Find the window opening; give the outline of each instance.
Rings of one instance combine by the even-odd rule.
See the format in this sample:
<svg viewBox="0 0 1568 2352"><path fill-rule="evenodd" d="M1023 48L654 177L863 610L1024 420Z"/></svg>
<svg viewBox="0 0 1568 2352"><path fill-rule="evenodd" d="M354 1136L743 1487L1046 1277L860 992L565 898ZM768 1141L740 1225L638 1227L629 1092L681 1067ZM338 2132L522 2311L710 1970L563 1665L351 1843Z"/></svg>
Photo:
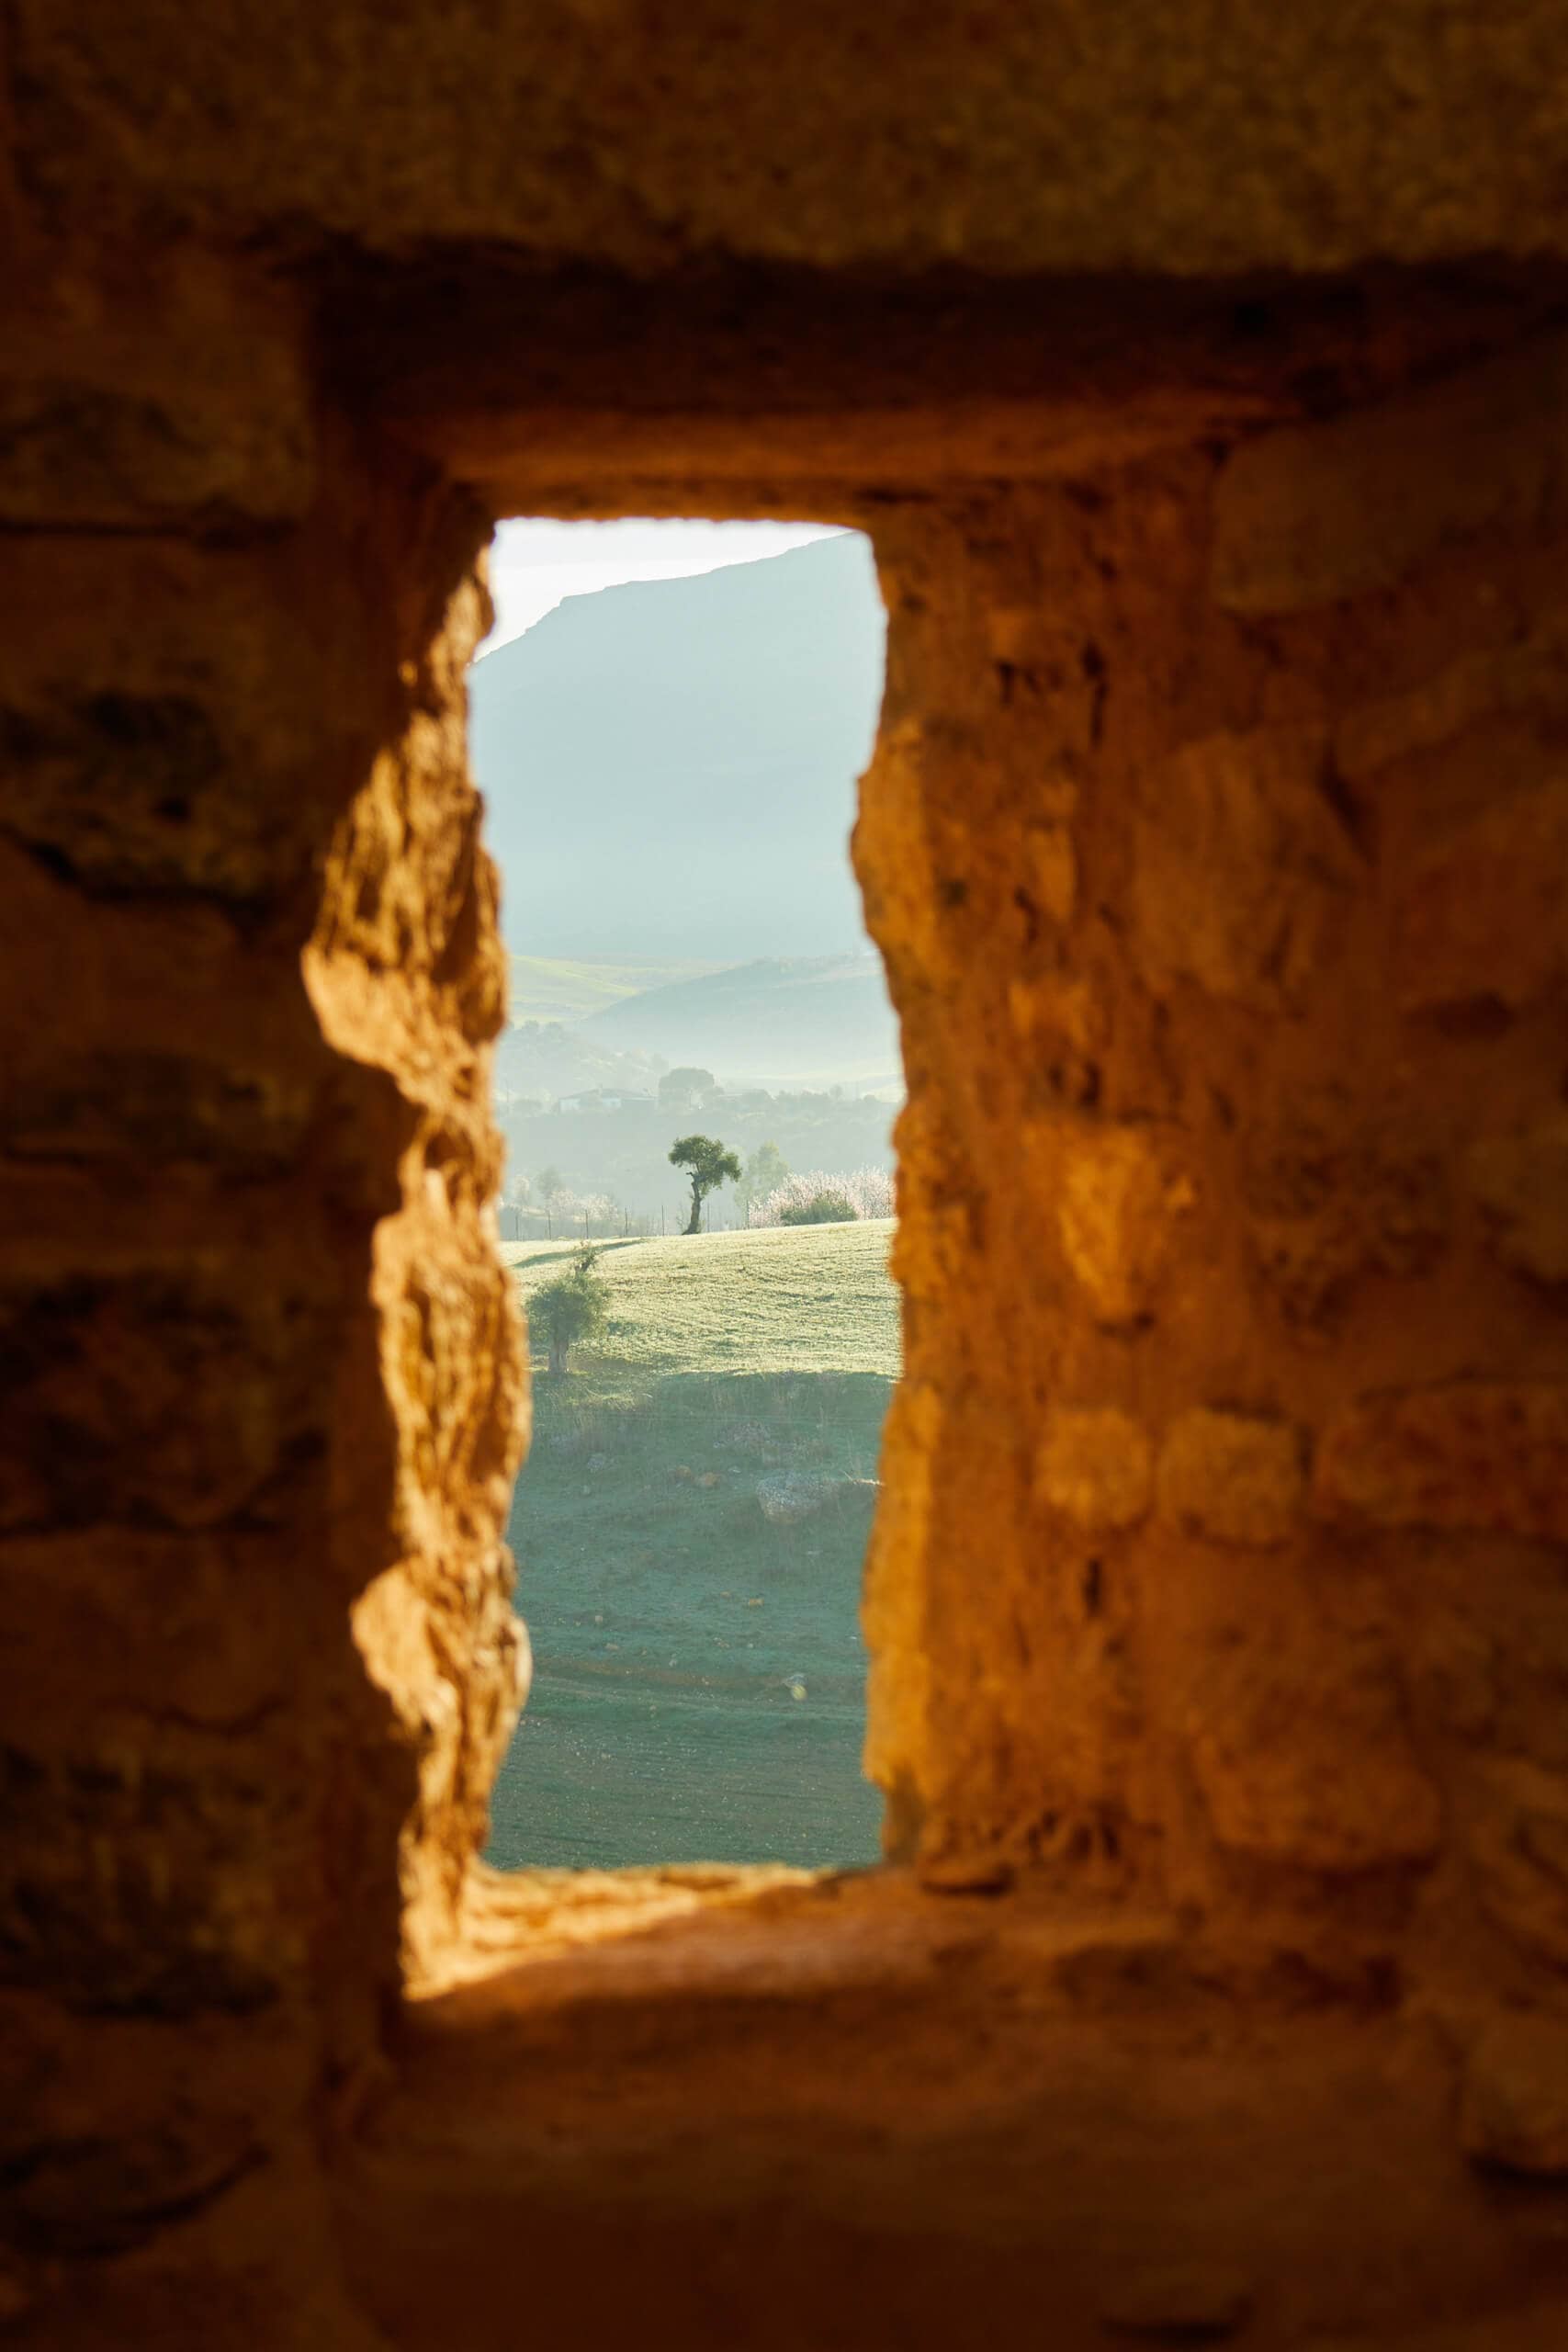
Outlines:
<svg viewBox="0 0 1568 2352"><path fill-rule="evenodd" d="M876 1859L881 1800L861 1775L865 1669L857 1611L883 1419L899 1360L897 1306L888 1276L893 1120L903 1091L897 1033L846 854L857 776L870 756L881 695L885 625L869 545L861 534L812 526L632 522L506 526L491 560L499 623L470 679L472 756L502 878L502 925L513 975L511 1020L496 1055L497 1114L508 1145L502 1248L529 1301L536 1426L509 1528L535 1657L533 1690L492 1796L492 1863L599 1867L704 1860L853 1865Z"/></svg>

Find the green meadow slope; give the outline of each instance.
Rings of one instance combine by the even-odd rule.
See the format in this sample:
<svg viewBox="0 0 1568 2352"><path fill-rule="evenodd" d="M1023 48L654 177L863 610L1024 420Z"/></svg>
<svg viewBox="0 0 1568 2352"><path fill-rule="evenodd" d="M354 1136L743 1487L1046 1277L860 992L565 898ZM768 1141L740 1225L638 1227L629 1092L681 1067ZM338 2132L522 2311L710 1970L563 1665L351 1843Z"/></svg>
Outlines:
<svg viewBox="0 0 1568 2352"><path fill-rule="evenodd" d="M611 1324L600 1348L555 1379L536 1356L534 1451L518 1484L510 1532L536 1657L534 1692L493 1795L491 1859L500 1863L596 1866L703 1859L856 1864L875 1858L881 1802L860 1776L864 1664L856 1612L882 1424L898 1364L898 1304L885 1267L892 1227L887 1222L612 1244L600 1264L611 1289ZM559 1247L509 1249L524 1294L559 1272L570 1252Z"/></svg>

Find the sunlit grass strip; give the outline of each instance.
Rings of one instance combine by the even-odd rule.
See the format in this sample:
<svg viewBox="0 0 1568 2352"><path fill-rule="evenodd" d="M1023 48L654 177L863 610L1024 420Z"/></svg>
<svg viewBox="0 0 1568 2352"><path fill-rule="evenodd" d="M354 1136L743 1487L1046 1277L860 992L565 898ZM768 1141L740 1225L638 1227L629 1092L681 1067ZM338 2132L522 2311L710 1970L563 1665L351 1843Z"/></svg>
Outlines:
<svg viewBox="0 0 1568 2352"><path fill-rule="evenodd" d="M872 1373L894 1379L899 1369L898 1301L886 1267L892 1221L882 1219L839 1226L784 1227L609 1244L598 1264L611 1289L610 1323L599 1351L606 1359L653 1373ZM504 1245L502 1256L515 1267L524 1294L560 1272L572 1245ZM584 1351L580 1376L592 1382L594 1360Z"/></svg>

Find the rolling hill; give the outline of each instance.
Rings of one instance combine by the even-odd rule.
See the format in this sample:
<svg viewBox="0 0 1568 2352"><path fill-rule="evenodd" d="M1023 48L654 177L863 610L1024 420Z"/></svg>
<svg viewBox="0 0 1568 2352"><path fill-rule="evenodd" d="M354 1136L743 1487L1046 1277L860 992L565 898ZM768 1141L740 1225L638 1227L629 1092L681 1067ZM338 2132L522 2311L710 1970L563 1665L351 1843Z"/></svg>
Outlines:
<svg viewBox="0 0 1568 2352"><path fill-rule="evenodd" d="M895 1379L900 1358L898 1295L886 1271L891 1219L807 1227L775 1227L696 1237L612 1243L599 1269L612 1286L612 1323L600 1354L622 1368L691 1374L869 1373ZM502 1258L514 1266L523 1295L568 1268L573 1243L503 1245Z"/></svg>
<svg viewBox="0 0 1568 2352"><path fill-rule="evenodd" d="M601 1345L561 1377L536 1363L534 1445L518 1486L509 1533L535 1657L533 1693L492 1794L491 1860L503 1867L770 1859L809 1865L869 1863L877 1857L880 1799L861 1775L865 1659L856 1615L881 1430L899 1357L897 1299L885 1263L891 1227L884 1222L611 1245L602 1259L612 1319ZM564 1269L568 1250L508 1249L525 1294ZM780 1482L814 1498L799 1519L769 1519L761 1489Z"/></svg>
<svg viewBox="0 0 1568 2352"><path fill-rule="evenodd" d="M780 556L684 579L631 584L568 599L524 635L476 662L470 677L470 756L488 803L487 839L503 871L502 922L509 945L537 957L637 962L666 956L724 964L763 956L845 955L862 944L861 906L846 857L856 780L874 741L882 681L885 621L867 541L846 532Z"/></svg>
<svg viewBox="0 0 1568 2352"><path fill-rule="evenodd" d="M515 954L510 956L510 1010L512 1021L573 1022L637 993L697 977L713 967L701 960L666 958L626 963L601 958L566 959Z"/></svg>
<svg viewBox="0 0 1568 2352"><path fill-rule="evenodd" d="M880 960L872 951L849 956L761 959L622 997L580 1023L582 1036L598 1046L701 1064L713 1069L728 1083L775 1085L854 1080L867 1085L886 1082L899 1071L900 1045Z"/></svg>

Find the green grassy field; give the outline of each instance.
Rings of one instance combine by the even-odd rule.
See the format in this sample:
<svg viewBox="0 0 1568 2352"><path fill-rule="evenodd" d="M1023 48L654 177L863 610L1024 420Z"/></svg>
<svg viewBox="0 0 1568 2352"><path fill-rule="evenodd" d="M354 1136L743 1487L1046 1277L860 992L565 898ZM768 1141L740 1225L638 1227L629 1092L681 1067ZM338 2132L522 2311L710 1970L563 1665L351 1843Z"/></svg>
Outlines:
<svg viewBox="0 0 1568 2352"><path fill-rule="evenodd" d="M899 1358L897 1297L886 1272L889 1224L758 1231L609 1246L600 1264L611 1290L611 1329L561 1379L535 1361L535 1444L515 1497L510 1533L536 1657L534 1693L493 1794L491 1859L501 1864L605 1865L698 1859L856 1863L874 1860L881 1803L859 1774L865 1668L856 1613L881 1428ZM758 1487L807 1483L818 1506L790 1524L764 1516ZM524 1293L562 1269L569 1249L510 1248Z"/></svg>
<svg viewBox="0 0 1568 2352"><path fill-rule="evenodd" d="M659 960L622 964L592 959L577 960L548 958L514 954L511 957L510 1018L514 1022L528 1020L575 1022L644 991L697 978L715 968L710 963L689 960Z"/></svg>

